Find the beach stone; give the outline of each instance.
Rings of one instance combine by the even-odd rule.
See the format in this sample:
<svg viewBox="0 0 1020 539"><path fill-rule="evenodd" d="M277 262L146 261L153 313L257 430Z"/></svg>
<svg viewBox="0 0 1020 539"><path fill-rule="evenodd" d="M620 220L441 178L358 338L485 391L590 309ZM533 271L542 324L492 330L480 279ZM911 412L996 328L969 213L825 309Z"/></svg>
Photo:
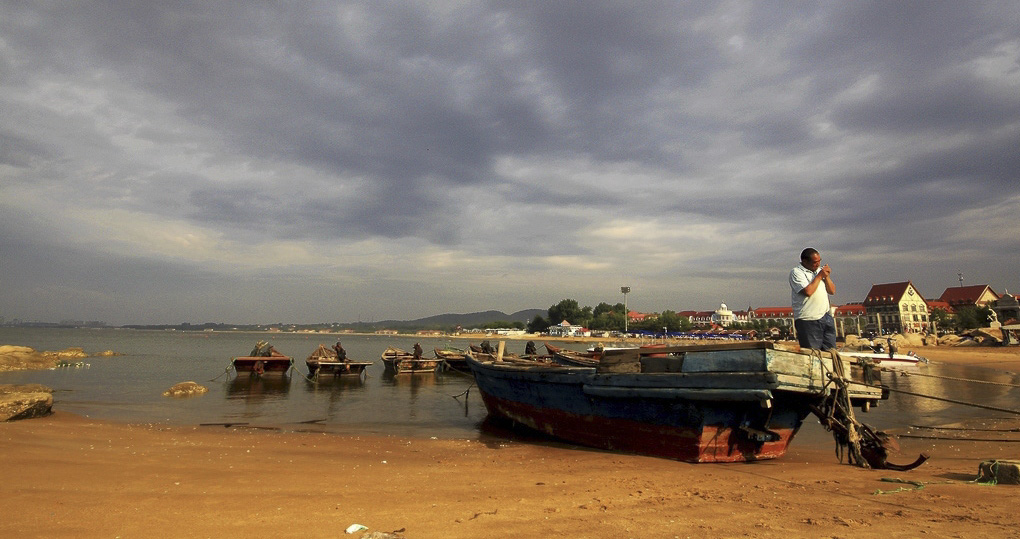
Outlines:
<svg viewBox="0 0 1020 539"><path fill-rule="evenodd" d="M1001 329L995 328L980 328L971 331L975 339L980 339L981 344L990 345L999 345L1002 341L1002 333Z"/></svg>
<svg viewBox="0 0 1020 539"><path fill-rule="evenodd" d="M1016 485L1020 484L1020 460L1001 460L993 459L982 462L979 466L979 475L978 482L994 482L998 484L1003 484Z"/></svg>
<svg viewBox="0 0 1020 539"><path fill-rule="evenodd" d="M66 360L69 359L76 359L87 358L88 356L81 347L70 347L63 350L57 351L46 351L41 354L48 356Z"/></svg>
<svg viewBox="0 0 1020 539"><path fill-rule="evenodd" d="M30 370L51 369L55 367L58 357L50 353L41 353L29 347L10 345L0 345L0 372L22 370Z"/></svg>
<svg viewBox="0 0 1020 539"><path fill-rule="evenodd" d="M170 397L188 397L196 395L200 395L208 392L208 388L201 385L193 381L185 381L187 382L178 383L162 393L163 396Z"/></svg>
<svg viewBox="0 0 1020 539"><path fill-rule="evenodd" d="M900 337L899 342L908 346L913 347L924 346L924 341L923 336L919 333L908 333L906 334L900 334L899 337Z"/></svg>
<svg viewBox="0 0 1020 539"><path fill-rule="evenodd" d="M16 385L6 384L0 386L0 421L11 421L44 416L52 413L52 389L38 384L32 384Z"/></svg>
<svg viewBox="0 0 1020 539"><path fill-rule="evenodd" d="M861 339L858 335L854 334L847 334L844 339L844 345L847 347L857 347L861 345L866 345L867 341Z"/></svg>
<svg viewBox="0 0 1020 539"><path fill-rule="evenodd" d="M953 334L944 335L937 340L938 345L949 346L957 345L962 339L959 335Z"/></svg>

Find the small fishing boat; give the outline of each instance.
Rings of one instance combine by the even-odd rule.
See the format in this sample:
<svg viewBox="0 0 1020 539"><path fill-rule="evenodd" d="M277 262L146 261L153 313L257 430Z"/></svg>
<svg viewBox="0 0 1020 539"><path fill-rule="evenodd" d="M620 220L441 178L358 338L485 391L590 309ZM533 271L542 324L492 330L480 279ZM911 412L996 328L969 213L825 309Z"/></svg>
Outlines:
<svg viewBox="0 0 1020 539"><path fill-rule="evenodd" d="M694 462L731 462L778 458L784 454L807 414L816 413L840 440L850 440L871 466L905 470L924 462L924 455L911 465L899 466L886 463L885 436L854 420L851 406L865 408L889 396L886 389L851 379L849 362L830 352L799 353L776 348L772 342L714 344L606 351L594 367L481 360L469 352L467 360L489 414L573 443ZM847 429L866 430L860 443ZM842 414L849 414L850 420L837 423Z"/></svg>
<svg viewBox="0 0 1020 539"><path fill-rule="evenodd" d="M891 355L887 353L881 353L868 350L859 351L857 350L840 350L839 353L843 356L854 358L856 360L865 360L881 367L916 367L920 363L928 363L927 359L917 355L911 351L906 354L901 354L895 353Z"/></svg>
<svg viewBox="0 0 1020 539"><path fill-rule="evenodd" d="M280 353L271 345L264 341L259 341L249 355L231 358L231 366L238 374L247 373L253 376L261 376L268 373L287 374L293 364L293 358Z"/></svg>
<svg viewBox="0 0 1020 539"><path fill-rule="evenodd" d="M317 380L323 377L360 376L364 373L366 368L372 364L372 362L360 362L352 361L348 358L341 360L337 358L337 354L332 350L328 349L325 345L320 344L318 348L306 359L306 366L309 372L309 376Z"/></svg>
<svg viewBox="0 0 1020 539"><path fill-rule="evenodd" d="M467 372L467 366L465 356L465 350L452 347L445 348L434 348L435 357L441 360L445 366L444 369L450 369Z"/></svg>
<svg viewBox="0 0 1020 539"><path fill-rule="evenodd" d="M544 345L552 358L558 363L566 366L597 367L600 361L601 353L593 350L583 352L570 350L545 343Z"/></svg>
<svg viewBox="0 0 1020 539"><path fill-rule="evenodd" d="M395 347L389 347L383 352L381 357L386 370L394 374L417 373L432 373L437 372L442 364L442 360L438 358L432 358L416 357L411 353Z"/></svg>

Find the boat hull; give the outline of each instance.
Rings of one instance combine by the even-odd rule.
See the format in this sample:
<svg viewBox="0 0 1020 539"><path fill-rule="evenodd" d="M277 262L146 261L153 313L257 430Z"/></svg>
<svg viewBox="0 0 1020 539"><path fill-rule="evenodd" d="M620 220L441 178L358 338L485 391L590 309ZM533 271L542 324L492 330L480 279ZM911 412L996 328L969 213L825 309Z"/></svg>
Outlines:
<svg viewBox="0 0 1020 539"><path fill-rule="evenodd" d="M384 357L383 360L386 371L396 374L436 373L442 364L442 360L437 358L425 358L415 359L412 357L400 357L396 358L388 357Z"/></svg>
<svg viewBox="0 0 1020 539"><path fill-rule="evenodd" d="M713 352L686 353L688 359L642 360L643 369L660 369L653 373L634 371L622 373L597 372L596 368L559 366L527 367L467 358L488 413L569 442L603 449L623 451L693 462L744 462L782 457L807 416L823 396L825 381L819 359L770 350L722 350L716 359ZM855 404L882 398L881 389L855 386Z"/></svg>
<svg viewBox="0 0 1020 539"><path fill-rule="evenodd" d="M593 396L585 391L586 374L576 373L563 375L545 374L509 376L505 373L488 371L476 363L471 366L484 403L489 413L551 436L582 445L662 457L691 462L739 462L777 458L784 454L808 412L807 408L786 406L770 410L762 407L760 401L711 403L673 399L619 398ZM770 414L767 430L771 435L767 441L755 440L739 427L744 423L762 422Z"/></svg>
<svg viewBox="0 0 1020 539"><path fill-rule="evenodd" d="M293 358L286 356L249 356L245 357L234 357L231 364L237 373L264 374L270 373L283 374L287 373L293 364Z"/></svg>
<svg viewBox="0 0 1020 539"><path fill-rule="evenodd" d="M466 361L464 357L464 352L459 350L445 350L437 348L434 351L435 355L443 364L441 368L444 370L448 370L467 371L468 369Z"/></svg>
<svg viewBox="0 0 1020 539"><path fill-rule="evenodd" d="M334 376L349 376L360 377L371 363L367 362L335 361L307 361L306 365L309 371L309 375L316 378Z"/></svg>
<svg viewBox="0 0 1020 539"><path fill-rule="evenodd" d="M610 416L605 408L593 410L591 414L582 414L561 410L554 410L500 397L483 392L483 400L489 412L550 436L582 445L609 450L615 450L692 462L742 462L778 458L784 455L795 434L803 422L804 415L791 411L774 418L769 429L778 436L773 441L759 442L749 439L745 433L732 425L732 417L741 413L737 410L669 410L664 413L677 413L687 421L657 424Z"/></svg>

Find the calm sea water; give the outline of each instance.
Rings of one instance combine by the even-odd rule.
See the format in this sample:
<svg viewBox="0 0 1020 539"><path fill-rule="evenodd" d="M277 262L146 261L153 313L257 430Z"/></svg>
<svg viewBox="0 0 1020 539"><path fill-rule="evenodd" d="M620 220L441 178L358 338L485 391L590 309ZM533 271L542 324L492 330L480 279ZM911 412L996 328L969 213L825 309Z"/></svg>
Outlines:
<svg viewBox="0 0 1020 539"><path fill-rule="evenodd" d="M54 408L98 419L131 422L182 424L246 422L252 425L296 426L316 420L317 428L354 433L390 434L415 437L474 438L482 431L485 409L469 375L456 373L386 376L379 356L388 345L410 350L418 340L430 357L434 347L454 346L462 349L480 340L450 339L421 339L387 336L343 336L343 343L351 360L374 361L363 380L308 382L303 360L321 344L332 346L336 336L304 334L173 332L124 330L46 329L0 328L0 344L28 346L40 351L82 347L89 355L112 349L121 356L85 358L90 368L0 373L0 383L40 383L54 388ZM985 418L1016 417L1006 414L896 393L860 419L879 429L896 429L918 424L933 425ZM1020 408L1020 390L1013 387L968 383L919 376L899 377L886 373L883 380L892 388L1009 409ZM281 352L294 357L296 368L290 376L256 379L226 371L232 357L248 354L257 340L268 340ZM1020 385L1020 376L990 369L933 364L919 367L915 372ZM190 398L166 398L161 393L176 383L193 380L210 388L208 394ZM810 417L800 437L828 435ZM524 341L508 341L508 352L523 353ZM566 343L566 348L581 349L586 345Z"/></svg>

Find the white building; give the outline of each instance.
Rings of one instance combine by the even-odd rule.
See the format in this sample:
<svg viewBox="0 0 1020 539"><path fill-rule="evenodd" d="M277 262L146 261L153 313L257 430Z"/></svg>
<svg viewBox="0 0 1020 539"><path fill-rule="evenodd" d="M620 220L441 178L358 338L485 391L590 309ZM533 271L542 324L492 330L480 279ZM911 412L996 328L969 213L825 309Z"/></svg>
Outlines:
<svg viewBox="0 0 1020 539"><path fill-rule="evenodd" d="M547 331L550 337L586 337L591 335L591 331L582 326L572 325L567 321L565 320L559 324L549 327Z"/></svg>

